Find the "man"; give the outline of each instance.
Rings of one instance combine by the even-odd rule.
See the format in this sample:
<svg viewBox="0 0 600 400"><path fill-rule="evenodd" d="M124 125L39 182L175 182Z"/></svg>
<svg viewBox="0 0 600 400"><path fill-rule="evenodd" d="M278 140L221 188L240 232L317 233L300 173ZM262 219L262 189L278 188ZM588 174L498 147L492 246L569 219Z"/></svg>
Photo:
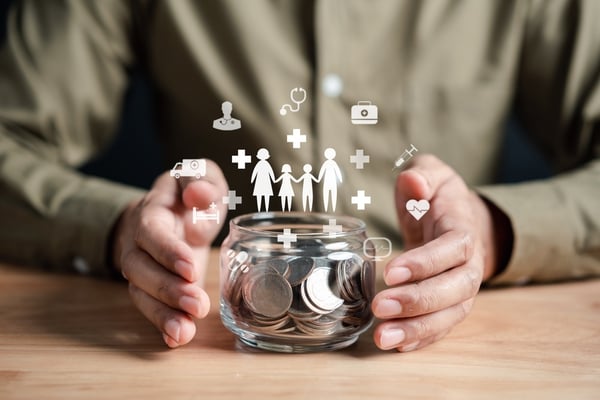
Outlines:
<svg viewBox="0 0 600 400"><path fill-rule="evenodd" d="M188 210L216 201L222 214L227 210L220 200L231 188L245 195L239 212L252 211L250 176L230 160L242 148L249 155L264 147L271 151L271 165L321 165L324 148L335 148L337 160L348 160L360 148L371 160L362 171L345 161L336 212L365 218L371 235L398 239L401 232L407 251L385 266L385 281L389 288L377 294L372 306L376 316L383 320L375 330L375 343L382 349L414 350L439 339L468 314L481 282L514 283L551 281L599 274L600 192L600 35L596 26L600 4L595 1L337 1L132 1L71 1L23 2L12 12L7 42L0 57L0 212L3 222L0 253L7 260L108 274L112 266L127 278L133 303L162 331L165 342L172 348L190 342L196 331L191 317L204 317L210 302L200 286L210 245L221 227L211 224L192 225ZM165 172L147 193L80 174L72 170L97 153L112 139L130 66L144 67L155 89L162 146L171 164L184 158L208 157L206 178L181 185ZM549 180L509 186L491 186L497 166L503 123L512 107L559 175ZM233 103L243 128L229 133L211 129L215 112L224 99ZM349 109L364 99L379 107L376 125L352 124ZM390 172L398 155L413 143L423 154L396 177ZM309 96L296 112L278 113L293 87L307 88ZM417 222L404 208L409 199L425 199L431 204L427 214ZM372 197L372 205L360 212L350 200L360 189ZM284 140L295 128L309 139L296 149ZM389 217L394 211L399 215L399 228Z"/></svg>

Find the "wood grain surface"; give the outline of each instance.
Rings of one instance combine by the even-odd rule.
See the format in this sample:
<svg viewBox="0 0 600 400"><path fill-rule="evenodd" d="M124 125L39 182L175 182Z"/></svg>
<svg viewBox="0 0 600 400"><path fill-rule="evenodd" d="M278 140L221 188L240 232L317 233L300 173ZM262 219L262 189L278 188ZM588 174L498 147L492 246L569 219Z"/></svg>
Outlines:
<svg viewBox="0 0 600 400"><path fill-rule="evenodd" d="M206 283L213 307L207 318L198 322L198 335L189 345L175 350L167 349L158 333L131 305L125 283L98 280L72 275L57 275L9 265L0 265L0 399L83 399L102 398L125 399L385 399L389 398L458 399L600 399L600 280L486 290L482 291L470 316L443 340L422 350L405 354L378 350L372 342L370 330L355 345L343 351L295 355L254 351L240 345L221 323L218 311L218 256L214 251ZM382 267L378 268L379 284Z"/></svg>

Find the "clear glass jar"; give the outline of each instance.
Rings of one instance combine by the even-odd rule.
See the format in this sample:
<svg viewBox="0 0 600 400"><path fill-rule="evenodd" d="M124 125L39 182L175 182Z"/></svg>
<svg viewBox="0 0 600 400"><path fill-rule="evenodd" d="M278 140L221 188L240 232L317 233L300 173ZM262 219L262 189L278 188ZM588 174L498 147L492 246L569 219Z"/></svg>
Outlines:
<svg viewBox="0 0 600 400"><path fill-rule="evenodd" d="M222 321L242 342L252 347L281 352L304 352L341 349L354 343L373 321L370 305L374 295L375 277L374 248L366 245L365 225L360 219L314 213L290 213L259 213L240 216L231 220L229 235L222 244L220 256L220 276L221 288L220 307Z"/></svg>

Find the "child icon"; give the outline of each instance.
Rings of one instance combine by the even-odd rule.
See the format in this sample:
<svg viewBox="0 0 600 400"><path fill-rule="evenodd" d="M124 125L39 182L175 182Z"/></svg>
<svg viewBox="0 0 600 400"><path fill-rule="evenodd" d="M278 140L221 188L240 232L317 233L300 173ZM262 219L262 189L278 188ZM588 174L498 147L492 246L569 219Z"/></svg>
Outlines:
<svg viewBox="0 0 600 400"><path fill-rule="evenodd" d="M231 102L227 101L222 103L222 109L223 117L217 119L213 121L213 128L218 130L225 131L230 131L237 130L241 128L241 121L232 117L231 115L233 106Z"/></svg>
<svg viewBox="0 0 600 400"><path fill-rule="evenodd" d="M305 164L303 167L304 174L296 182L303 182L302 197L303 211L306 212L308 206L309 211L312 211L313 201L313 181L317 183L320 181L311 174L312 168L311 164Z"/></svg>
<svg viewBox="0 0 600 400"><path fill-rule="evenodd" d="M294 195L294 191L292 185L292 181L299 182L299 180L296 180L291 174L292 170L290 164L284 164L281 171L282 175L273 182L281 182L280 190L278 194L281 199L282 211L291 211L291 206L292 198Z"/></svg>
<svg viewBox="0 0 600 400"><path fill-rule="evenodd" d="M329 198L331 197L332 211L335 212L337 197L337 188L338 180L341 184L342 180L341 172L338 165L334 159L336 155L336 151L332 148L327 148L324 152L325 160L321 167L318 178L318 182L323 182L323 193L324 209L326 213L328 209Z"/></svg>
<svg viewBox="0 0 600 400"><path fill-rule="evenodd" d="M260 213L261 209L261 199L264 199L265 211L268 212L270 196L272 196L273 192L271 183L275 181L274 172L269 162L267 161L270 157L268 150L264 148L258 150L256 158L259 159L253 170L250 182L255 184L253 194L257 199L257 208Z"/></svg>

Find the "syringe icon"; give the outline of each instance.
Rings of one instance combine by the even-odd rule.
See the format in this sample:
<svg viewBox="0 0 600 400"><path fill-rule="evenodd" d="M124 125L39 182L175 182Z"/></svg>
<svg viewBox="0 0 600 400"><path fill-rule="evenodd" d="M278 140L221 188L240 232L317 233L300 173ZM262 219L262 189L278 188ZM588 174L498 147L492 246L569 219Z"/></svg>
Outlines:
<svg viewBox="0 0 600 400"><path fill-rule="evenodd" d="M399 168L407 161L411 158L413 157L413 153L417 152L418 150L412 143L410 149L405 149L405 150L402 154L395 162L393 170L395 170Z"/></svg>

